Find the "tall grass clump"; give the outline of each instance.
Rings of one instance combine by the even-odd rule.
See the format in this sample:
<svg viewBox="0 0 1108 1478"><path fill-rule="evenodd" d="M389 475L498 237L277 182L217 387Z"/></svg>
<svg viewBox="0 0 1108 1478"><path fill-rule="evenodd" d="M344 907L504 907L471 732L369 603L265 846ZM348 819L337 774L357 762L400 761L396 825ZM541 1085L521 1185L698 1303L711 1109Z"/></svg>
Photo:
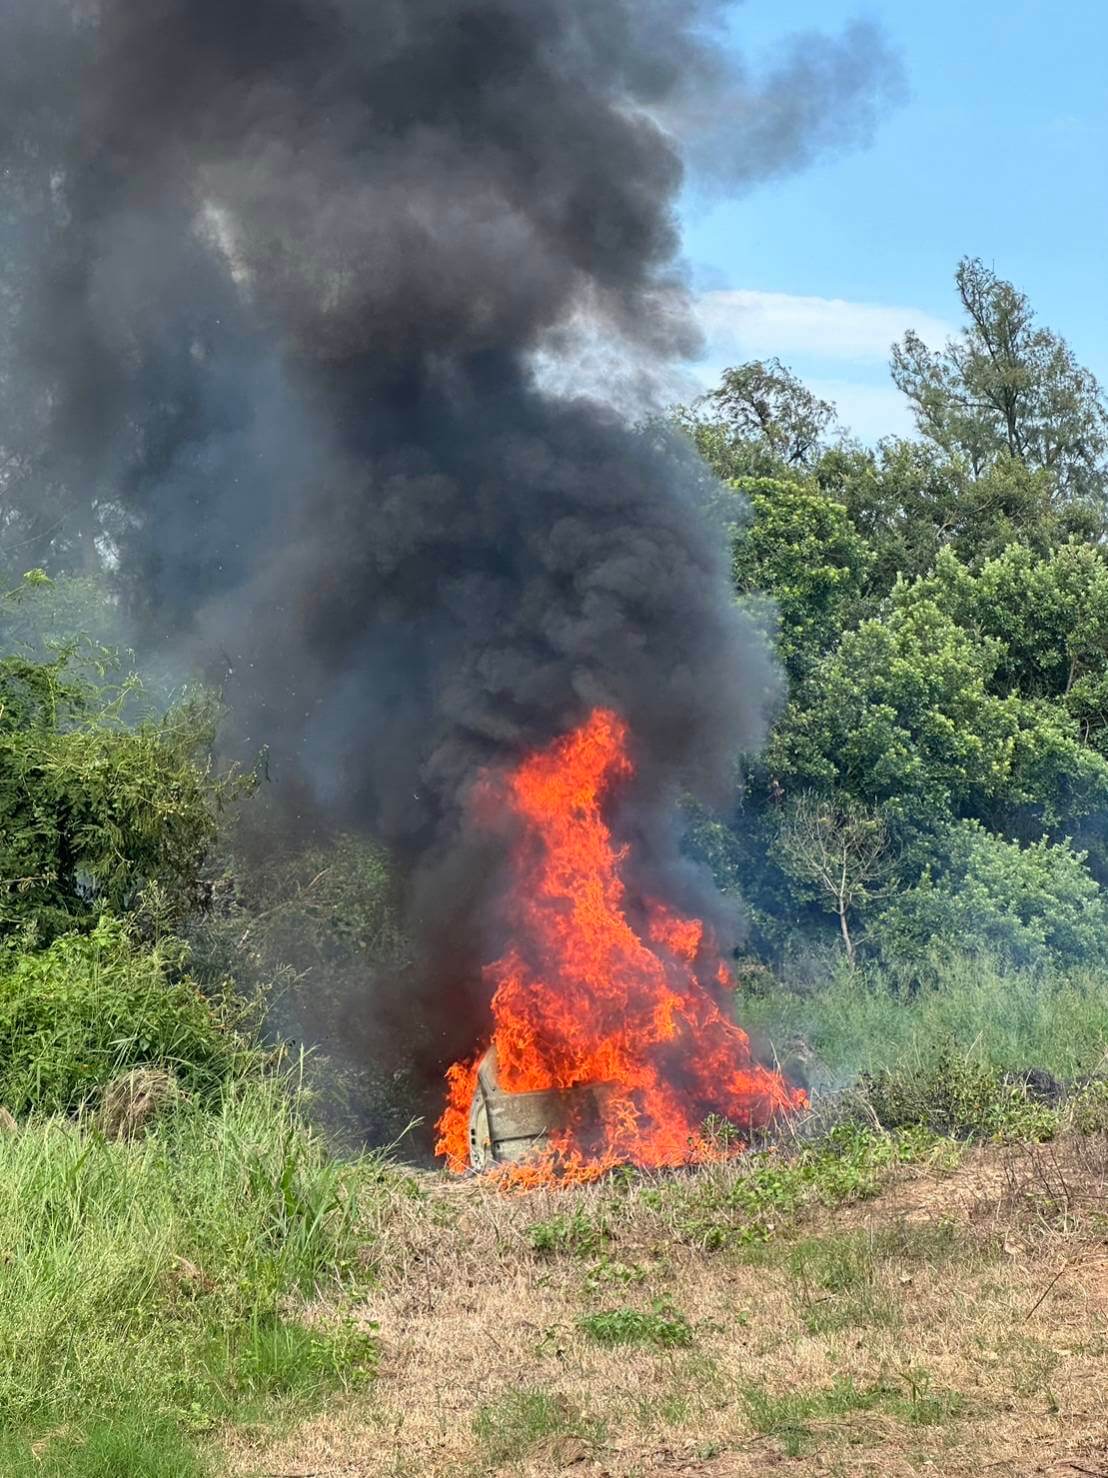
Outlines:
<svg viewBox="0 0 1108 1478"><path fill-rule="evenodd" d="M295 1313L318 1288L351 1285L359 1273L359 1200L364 1188L381 1177L376 1161L334 1162L280 1081L258 1078L232 1086L216 1106L187 1102L136 1143L116 1143L63 1118L34 1119L22 1130L0 1135L0 1242L4 1296L0 1303L0 1430L25 1435L71 1427L80 1433L93 1412L102 1420L135 1412L156 1413L179 1429L203 1429L250 1406L297 1400L371 1375L374 1355L372 1330L313 1325Z"/></svg>
<svg viewBox="0 0 1108 1478"><path fill-rule="evenodd" d="M907 1067L932 1068L945 1056L962 1054L999 1073L1038 1066L1066 1080L1097 1070L1108 1047L1108 972L1098 968L1048 967L1021 970L995 958L945 953L922 970L916 960L909 976L874 964L853 970L843 962L831 967L821 983L798 990L781 983L741 998L741 1021L784 1059L800 1038L834 1079L842 1083L856 1076Z"/></svg>

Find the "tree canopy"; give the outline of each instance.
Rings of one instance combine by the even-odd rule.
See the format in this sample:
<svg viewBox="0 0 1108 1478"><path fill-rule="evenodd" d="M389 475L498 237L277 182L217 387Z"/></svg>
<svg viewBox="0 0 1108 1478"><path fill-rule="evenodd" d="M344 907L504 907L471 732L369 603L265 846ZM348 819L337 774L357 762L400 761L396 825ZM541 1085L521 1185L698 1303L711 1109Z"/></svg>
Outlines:
<svg viewBox="0 0 1108 1478"><path fill-rule="evenodd" d="M835 432L835 413L776 361L735 367L694 409L679 416L718 475L747 500L750 520L732 531L736 597L771 635L789 679L788 698L762 755L748 758L732 824L722 828L700 817L690 843L728 889L747 898L760 948L771 953L802 937L824 938L827 911L835 915L846 953L918 954L923 940L955 939L1031 963L1096 955L1108 864L1108 573L1103 531L1108 497L1108 409L1097 383L1058 334L1038 324L1026 296L978 260L966 258L954 278L965 327L939 350L910 333L891 350L891 375L914 411L920 435L862 446Z"/></svg>

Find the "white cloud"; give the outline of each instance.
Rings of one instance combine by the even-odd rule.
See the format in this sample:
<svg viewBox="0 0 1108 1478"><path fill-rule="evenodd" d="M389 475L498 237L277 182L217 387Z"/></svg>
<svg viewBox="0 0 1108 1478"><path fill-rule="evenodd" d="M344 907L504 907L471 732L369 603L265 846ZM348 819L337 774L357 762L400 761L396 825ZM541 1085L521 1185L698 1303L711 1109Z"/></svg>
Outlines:
<svg viewBox="0 0 1108 1478"><path fill-rule="evenodd" d="M814 379L805 381L816 395L836 405L839 422L864 443L873 444L885 436L912 436L915 432L915 423L908 401L893 385L876 385L845 379Z"/></svg>
<svg viewBox="0 0 1108 1478"><path fill-rule="evenodd" d="M698 299L698 311L708 342L708 356L715 362L754 358L801 356L836 361L887 362L891 345L911 327L930 345L939 345L955 331L941 319L917 309L818 297L744 290L722 290L705 293Z"/></svg>

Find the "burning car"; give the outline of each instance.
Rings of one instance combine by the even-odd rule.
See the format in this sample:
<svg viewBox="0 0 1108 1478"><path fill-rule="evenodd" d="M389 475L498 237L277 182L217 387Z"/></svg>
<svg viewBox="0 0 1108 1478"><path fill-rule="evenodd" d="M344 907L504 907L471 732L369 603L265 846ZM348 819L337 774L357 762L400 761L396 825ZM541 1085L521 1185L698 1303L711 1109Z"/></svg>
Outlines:
<svg viewBox="0 0 1108 1478"><path fill-rule="evenodd" d="M537 1159L549 1152L555 1141L571 1131L584 1144L602 1139L605 1106L614 1089L611 1084L588 1084L566 1089L553 1089L525 1092L507 1092L499 1085L497 1050L494 1044L483 1056L479 1065L469 1118L469 1164L478 1171L503 1163L515 1164Z"/></svg>
<svg viewBox="0 0 1108 1478"><path fill-rule="evenodd" d="M449 1068L447 1105L438 1123L438 1152L456 1173L497 1163L518 1167L527 1182L592 1179L621 1163L656 1169L717 1159L721 1150L704 1131L706 1121L720 1117L737 1127L732 1153L741 1150L744 1133L806 1103L805 1092L754 1060L749 1039L729 1014L726 998L732 980L708 926L656 898L639 895L629 874L630 854L613 837L609 816L611 798L634 774L627 724L612 710L597 709L575 730L524 757L514 769L486 777L478 798L490 814L510 814L517 823L511 866L509 949L484 970L491 997L491 1045Z"/></svg>

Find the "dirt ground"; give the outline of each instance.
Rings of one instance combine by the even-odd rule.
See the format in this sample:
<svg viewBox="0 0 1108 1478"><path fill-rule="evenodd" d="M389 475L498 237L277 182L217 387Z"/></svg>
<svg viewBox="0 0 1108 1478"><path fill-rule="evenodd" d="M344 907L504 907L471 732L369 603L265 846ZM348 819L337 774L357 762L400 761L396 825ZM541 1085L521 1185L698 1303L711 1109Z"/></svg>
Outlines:
<svg viewBox="0 0 1108 1478"><path fill-rule="evenodd" d="M603 1187L509 1197L479 1181L452 1182L429 1176L387 1195L371 1231L380 1281L359 1314L380 1328L381 1368L373 1388L263 1447L238 1438L230 1446L233 1472L246 1478L463 1478L573 1474L580 1478L728 1478L769 1472L838 1475L1108 1475L1108 1142L1099 1138L969 1152L955 1168L901 1169L877 1198L807 1215L763 1244L734 1243L711 1251L670 1234L655 1210L626 1194L617 1204ZM610 1346L597 1336L611 1310L636 1310L656 1340Z"/></svg>

